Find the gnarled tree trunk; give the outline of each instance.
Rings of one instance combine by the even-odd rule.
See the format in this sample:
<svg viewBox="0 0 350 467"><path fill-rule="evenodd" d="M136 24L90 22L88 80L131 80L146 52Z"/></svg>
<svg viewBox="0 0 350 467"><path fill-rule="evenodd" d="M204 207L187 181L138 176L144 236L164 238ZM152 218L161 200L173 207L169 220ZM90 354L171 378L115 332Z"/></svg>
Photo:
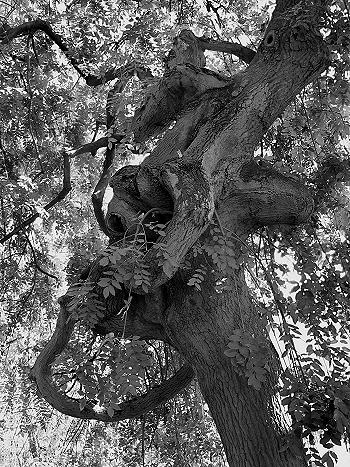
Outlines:
<svg viewBox="0 0 350 467"><path fill-rule="evenodd" d="M181 33L175 45L175 54L169 57L167 72L134 117L133 128L136 140L143 141L165 129L174 119L177 123L165 133L153 153L138 167L129 166L120 170L113 178L114 197L110 203L106 219L106 225L112 242L117 242L127 232L131 232L135 213L153 211L171 220L165 234L146 253L145 260L149 267L151 283L147 294L141 287L134 287L126 325L126 334L163 340L172 344L193 368L222 440L230 466L251 467L288 467L305 465L305 460L289 450L281 452L286 427L280 414L277 398L278 358L272 353L270 376L259 391L249 385L246 377L240 375L224 352L234 331L239 328L266 341L264 324L249 293L240 259L247 235L260 226L278 224L299 224L307 220L313 209L312 197L301 182L254 161L254 150L268 128L303 88L319 76L328 66L328 53L319 31L322 10L313 2L279 1L258 52L241 50L242 57L251 62L245 70L229 80L203 68L203 49L216 47L197 38L189 30ZM224 279L211 264L199 290L187 284L199 264L199 259L193 255L192 247L198 239L205 239L214 214L222 230L234 233L235 243L232 247L232 259L237 265L221 288L219 281ZM123 417L117 412L114 417L94 413L90 408L73 412L74 403L66 401L50 391L49 365L65 344L58 343L59 337L69 331L63 319L56 330L56 341L49 343L32 372L44 397L58 409L76 416L114 421ZM97 331L121 333L123 326L117 313L123 304L122 292L118 298L105 300L109 318L97 327ZM193 377L191 370L186 370L174 384L170 397ZM89 278L98 281L103 268L96 263ZM185 270L181 265L185 257L192 266Z"/></svg>

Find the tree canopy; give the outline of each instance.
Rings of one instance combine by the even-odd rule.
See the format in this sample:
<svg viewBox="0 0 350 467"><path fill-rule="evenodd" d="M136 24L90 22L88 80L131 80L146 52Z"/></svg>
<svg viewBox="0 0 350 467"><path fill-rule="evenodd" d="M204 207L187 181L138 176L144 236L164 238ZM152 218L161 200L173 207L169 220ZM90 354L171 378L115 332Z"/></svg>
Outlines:
<svg viewBox="0 0 350 467"><path fill-rule="evenodd" d="M144 1L119 0L23 1L0 1L0 74L1 332L2 464L14 466L155 466L334 466L338 460L333 447L349 443L350 415L349 265L350 261L349 151L350 147L350 6L347 0L321 1Z"/></svg>

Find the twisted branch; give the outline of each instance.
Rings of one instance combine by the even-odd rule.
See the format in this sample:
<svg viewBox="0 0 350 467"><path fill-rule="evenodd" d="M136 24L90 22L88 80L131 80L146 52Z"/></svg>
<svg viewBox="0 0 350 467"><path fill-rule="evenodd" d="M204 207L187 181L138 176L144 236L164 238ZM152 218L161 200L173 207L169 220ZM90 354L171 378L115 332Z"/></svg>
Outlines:
<svg viewBox="0 0 350 467"><path fill-rule="evenodd" d="M82 411L79 406L79 400L70 397L59 391L52 380L51 369L51 365L66 347L72 334L74 328L75 322L70 316L61 299L61 310L58 317L54 334L41 352L35 363L30 373L30 377L37 385L39 391L45 400L51 405L59 411L70 416L82 419L92 419L107 422L113 422L138 417L152 410L176 396L182 390L191 382L194 376L194 371L190 365L185 365L178 370L173 376L158 386L154 387L147 393L132 400L119 404L119 410L115 412L113 416L109 416L106 412L96 411L91 403L86 405Z"/></svg>

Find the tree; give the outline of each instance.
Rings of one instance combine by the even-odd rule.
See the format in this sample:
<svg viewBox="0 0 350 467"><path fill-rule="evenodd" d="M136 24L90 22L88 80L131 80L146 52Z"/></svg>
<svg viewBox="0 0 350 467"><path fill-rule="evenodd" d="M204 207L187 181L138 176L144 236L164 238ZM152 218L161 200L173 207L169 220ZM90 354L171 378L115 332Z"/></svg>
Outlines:
<svg viewBox="0 0 350 467"><path fill-rule="evenodd" d="M76 29L59 34L51 24L55 22L51 11L47 11L48 20L29 18L21 23L2 26L2 45L28 44L24 55L18 50L8 52L19 70L8 69L7 74L26 72L27 120L14 139L25 140L37 161L44 188L49 186L41 154L50 147L47 135L56 122L37 118L47 99L55 99L43 77L52 75L52 53L64 57L80 79L81 89L107 86L106 115L101 121L99 108L91 114L88 101L77 105L69 128L57 128L55 138L67 137L59 150L63 163L63 186L57 197L43 206L46 211L67 197L71 189L70 159L105 148L101 174L91 197L99 228L109 239L109 245L84 269L59 302L60 310L54 334L41 351L30 374L43 398L59 411L73 417L111 422L141 416L180 393L195 376L221 438L229 466L303 466L311 459L318 465L333 465L331 450L321 458L314 447L314 432L321 432L321 443L328 449L348 436L350 404L346 350L342 344L348 333L348 294L347 271L346 241L338 241L331 259L321 219L331 207L330 193L340 195L347 181L344 137L349 134L349 122L337 120L327 106L348 106L348 85L344 78L348 72L349 12L342 2L278 0L255 50L234 42L199 35L182 27L164 61L164 74L158 79L151 67L129 57L123 44L136 44L154 54L157 50L154 7L140 5L140 16L116 36L101 26L105 41L100 42L95 28L79 29L77 1L59 8L75 22ZM161 341L175 349L184 365L170 377L141 396L137 394L138 377L104 374L106 367L124 368L120 358L122 351L128 367L133 362L139 372L152 365L139 339ZM92 356L83 363L78 358L64 370L70 345L77 345L73 332L89 334L89 327L95 336L106 336L97 349L91 344ZM295 299L285 299L281 291L286 279L279 275L275 249L292 258L301 282L294 284ZM4 233L2 244L19 234L31 248L37 268L41 270L27 230L40 215L40 211L14 223L14 228ZM241 60L225 74L205 68L207 50L235 56ZM126 165L111 176L116 155L129 152L149 153L139 165ZM294 342L298 323L302 323L311 337L306 357L300 356ZM270 339L269 330L276 328L284 345L283 354L291 363L283 367ZM127 98L149 82L132 118L126 118ZM233 5L205 3L220 27L222 20L221 11ZM78 2L98 15L118 5ZM85 144L82 137L87 119L97 128L92 142ZM112 357L104 356L114 338L128 340ZM116 59L118 64L98 69L98 55ZM7 171L15 172L18 165L2 148ZM105 215L103 201L108 182L114 190ZM292 418L287 429L279 396ZM248 16L250 10L237 3L236 11ZM317 269L318 256L326 256L328 263ZM182 16L189 15L189 5L180 2ZM78 36L77 43L68 45L68 33ZM120 54L108 50L113 39ZM96 140L100 126L105 126L105 135ZM320 363L320 358L327 358L327 374ZM80 103L87 91L77 90ZM8 135L4 145L15 148ZM254 285L247 276L255 269ZM67 111L58 103L57 115ZM45 65L40 65L40 53L45 55ZM256 292L261 287L270 288L270 292ZM122 388L119 394L113 394L116 385ZM67 102L65 87L60 98ZM34 91L31 78L37 73ZM108 387L107 376L116 382ZM311 444L306 451L303 440ZM81 321L88 327L82 332Z"/></svg>

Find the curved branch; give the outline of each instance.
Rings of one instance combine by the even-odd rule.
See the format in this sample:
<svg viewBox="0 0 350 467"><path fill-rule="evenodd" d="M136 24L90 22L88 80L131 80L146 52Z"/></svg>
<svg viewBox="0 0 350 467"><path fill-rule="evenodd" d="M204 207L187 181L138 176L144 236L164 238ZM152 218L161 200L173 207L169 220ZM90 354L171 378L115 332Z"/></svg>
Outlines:
<svg viewBox="0 0 350 467"><path fill-rule="evenodd" d="M152 77L152 73L147 68L139 66L136 62L133 61L119 68L114 67L99 75L92 75L85 72L80 68L79 62L73 55L69 48L64 42L62 38L59 34L55 33L49 23L40 19L36 19L36 20L24 23L13 28L8 27L8 25L3 25L0 31L0 44L4 45L8 44L16 38L29 35L30 33L32 35L39 30L43 32L59 47L78 74L81 77L85 80L88 86L95 87L118 78L121 78L126 76L131 77L136 73L140 80Z"/></svg>
<svg viewBox="0 0 350 467"><path fill-rule="evenodd" d="M311 193L299 179L281 173L263 161L258 162L250 161L239 169L232 167L227 170L227 179L225 188L226 200L229 204L232 211L231 220L235 222L240 219L244 219L244 229L251 230L257 227L277 224L292 225L298 225L306 222L312 213L314 206L313 197Z"/></svg>
<svg viewBox="0 0 350 467"><path fill-rule="evenodd" d="M214 192L205 169L196 163L186 163L175 161L171 163L164 163L161 168L142 166L136 170L133 166L126 166L113 177L112 182L118 184L114 190L114 195L109 204L106 218L109 229L118 234L125 233L132 222L132 215L140 211L146 214L150 209L155 208L161 212L174 213L168 223L165 232L165 237L159 236L155 243L150 247L144 257L144 261L148 264L149 280L150 284L149 291L153 291L170 279L175 274L187 253L208 226L214 212ZM132 290L138 294L145 294L144 290L141 285ZM132 261L132 255L130 251L130 261Z"/></svg>
<svg viewBox="0 0 350 467"><path fill-rule="evenodd" d="M110 233L107 227L104 214L102 208L104 195L110 179L111 177L111 171L115 154L115 149L114 144L112 149L107 148L105 157L103 165L103 169L99 180L95 187L91 198L96 219L102 231L105 235L110 236Z"/></svg>
<svg viewBox="0 0 350 467"><path fill-rule="evenodd" d="M62 189L54 199L44 206L44 210L48 211L52 207L56 204L64 199L71 189L70 166L70 159L69 155L65 153L63 156L64 158L64 172L63 185ZM4 243L12 237L17 234L26 227L33 223L39 216L40 218L40 213L36 213L28 218L24 221L18 226L0 240L0 244Z"/></svg>
<svg viewBox="0 0 350 467"><path fill-rule="evenodd" d="M82 419L92 419L107 422L113 422L138 417L154 409L174 397L191 382L194 376L194 371L190 365L184 365L175 375L164 382L160 385L153 388L146 394L138 397L130 401L124 402L119 405L120 408L111 418L107 413L94 410L94 406L88 405L82 410L80 410L79 401L69 397L59 391L52 380L51 369L51 365L54 361L63 351L66 347L74 328L75 322L70 316L63 303L61 301L61 310L58 317L55 332L38 357L30 373L30 377L37 385L39 391L45 400L51 405L59 411L70 416Z"/></svg>
<svg viewBox="0 0 350 467"><path fill-rule="evenodd" d="M48 23L40 19L36 19L36 20L24 23L16 27L7 29L5 34L3 34L4 38L1 42L2 45L8 44L16 38L19 37L25 36L29 34L33 34L39 30L43 31L60 49L65 55L79 75L85 79L89 78L80 68L78 62L72 55L69 50L68 46L63 42L62 37L58 34L56 34Z"/></svg>
<svg viewBox="0 0 350 467"><path fill-rule="evenodd" d="M240 44L227 41L218 41L211 39L203 37L199 37L197 38L199 45L202 50L208 50L231 54L236 56L243 61L248 64L252 61L256 53L255 51L251 49Z"/></svg>
<svg viewBox="0 0 350 467"><path fill-rule="evenodd" d="M108 236L110 235L106 222L103 210L103 198L111 176L111 170L115 156L116 142L121 142L121 140L117 141L115 138L107 137L108 143L105 156L102 173L91 197L94 211L96 219L102 231ZM115 105L116 104L115 97L120 95L124 89L130 77L126 76L117 82L109 92L107 98L106 112L107 134L113 133L113 128L115 121L115 116L116 112Z"/></svg>

